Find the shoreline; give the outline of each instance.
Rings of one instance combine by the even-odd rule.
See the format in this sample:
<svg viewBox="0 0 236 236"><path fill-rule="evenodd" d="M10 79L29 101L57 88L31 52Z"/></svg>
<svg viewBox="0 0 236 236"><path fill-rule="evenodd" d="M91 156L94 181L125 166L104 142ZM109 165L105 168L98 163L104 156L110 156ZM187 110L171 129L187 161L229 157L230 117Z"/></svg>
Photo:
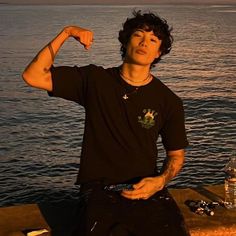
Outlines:
<svg viewBox="0 0 236 236"><path fill-rule="evenodd" d="M117 6L121 7L136 6L159 6L157 5L164 6L208 6L219 7L226 6L224 7L236 6L236 2L223 2L219 3L209 2L197 2L193 3L187 2L169 2L149 3L118 3L69 3L71 2L63 3L48 3L47 1L43 2L39 2L30 2L14 3L0 2L0 7L1 5L12 6Z"/></svg>

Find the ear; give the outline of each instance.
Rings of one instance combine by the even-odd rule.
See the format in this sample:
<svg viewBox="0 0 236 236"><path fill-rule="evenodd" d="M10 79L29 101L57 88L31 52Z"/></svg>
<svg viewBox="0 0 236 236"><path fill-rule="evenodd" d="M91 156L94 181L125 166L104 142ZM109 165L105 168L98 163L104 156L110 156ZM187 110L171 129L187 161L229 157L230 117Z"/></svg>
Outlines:
<svg viewBox="0 0 236 236"><path fill-rule="evenodd" d="M158 59L161 55L162 53L159 49L156 53L156 57L154 58Z"/></svg>

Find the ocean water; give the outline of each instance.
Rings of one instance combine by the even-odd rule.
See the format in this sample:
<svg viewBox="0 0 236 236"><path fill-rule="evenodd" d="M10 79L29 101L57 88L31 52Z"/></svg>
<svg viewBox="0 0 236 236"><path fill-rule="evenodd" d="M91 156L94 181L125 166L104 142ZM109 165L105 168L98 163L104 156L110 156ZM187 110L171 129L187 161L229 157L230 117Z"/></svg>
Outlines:
<svg viewBox="0 0 236 236"><path fill-rule="evenodd" d="M28 87L21 79L21 74L23 70L41 48L46 44L67 25L76 25L93 30L95 34L94 43L91 50L85 51L75 40L70 39L64 44L55 61L55 65L84 65L92 63L107 67L121 65L121 59L119 51L118 32L124 22L134 9L152 10L164 17L173 28L174 42L173 49L152 72L157 76L183 99L185 109L187 134L190 143L186 155L186 162L180 174L171 182L170 187L181 188L223 183L224 177L223 168L230 157L235 156L236 146L236 86L235 82L236 66L236 5L203 5L193 6L189 5L117 6L16 6L0 5L0 12L0 151L0 205L3 206L35 202L59 202L63 200L73 200L77 198L79 187L74 185L80 162L80 154L84 123L84 109L71 102L56 98L49 98L45 92ZM159 140L160 156L156 162L160 167L164 157L164 153Z"/></svg>

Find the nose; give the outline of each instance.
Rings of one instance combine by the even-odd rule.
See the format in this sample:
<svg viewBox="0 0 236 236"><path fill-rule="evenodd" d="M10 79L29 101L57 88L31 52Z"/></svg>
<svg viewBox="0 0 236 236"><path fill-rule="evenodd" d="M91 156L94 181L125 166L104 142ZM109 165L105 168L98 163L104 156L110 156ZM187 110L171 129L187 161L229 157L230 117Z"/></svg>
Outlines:
<svg viewBox="0 0 236 236"><path fill-rule="evenodd" d="M146 47L148 42L147 41L147 37L143 36L140 42L140 46L142 46Z"/></svg>

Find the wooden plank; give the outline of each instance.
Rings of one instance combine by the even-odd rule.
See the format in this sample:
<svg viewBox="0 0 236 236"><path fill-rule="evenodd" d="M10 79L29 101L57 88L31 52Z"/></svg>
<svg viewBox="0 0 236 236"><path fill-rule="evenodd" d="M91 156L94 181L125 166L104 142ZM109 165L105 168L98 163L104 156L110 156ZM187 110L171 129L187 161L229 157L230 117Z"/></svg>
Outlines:
<svg viewBox="0 0 236 236"><path fill-rule="evenodd" d="M41 213L39 208L37 204L26 204L28 205L13 206L0 208L0 236L21 236L25 235L21 232L24 230L33 229L45 229L49 231L49 233L40 234L43 236L50 236L50 228Z"/></svg>
<svg viewBox="0 0 236 236"><path fill-rule="evenodd" d="M184 216L187 225L189 229L192 236L236 236L236 210L229 210L221 206L216 207L214 211L215 214L213 216L209 216L205 214L203 215L199 215L191 211L186 204L186 200L203 200L209 202L219 200L224 200L224 185L209 186L196 188L180 189L171 189L170 192L176 201L182 212Z"/></svg>
<svg viewBox="0 0 236 236"><path fill-rule="evenodd" d="M172 194L183 214L188 227L192 236L236 236L236 210L228 210L221 206L217 207L214 211L216 213L212 216L204 215L198 215L190 210L185 202L188 200L203 200L207 201L224 200L224 185L203 186L205 187L182 189L170 189L170 193ZM55 235L60 235L61 232L68 232L73 222L77 218L76 211L76 203L71 204L62 204L58 207L53 207L49 205L39 206L36 204L32 204L0 208L0 236L23 236L22 230L27 229L33 229L44 228L50 231L49 222ZM41 235L44 236L50 236L51 233ZM46 223L45 217L48 221ZM42 212L44 216L43 218Z"/></svg>

